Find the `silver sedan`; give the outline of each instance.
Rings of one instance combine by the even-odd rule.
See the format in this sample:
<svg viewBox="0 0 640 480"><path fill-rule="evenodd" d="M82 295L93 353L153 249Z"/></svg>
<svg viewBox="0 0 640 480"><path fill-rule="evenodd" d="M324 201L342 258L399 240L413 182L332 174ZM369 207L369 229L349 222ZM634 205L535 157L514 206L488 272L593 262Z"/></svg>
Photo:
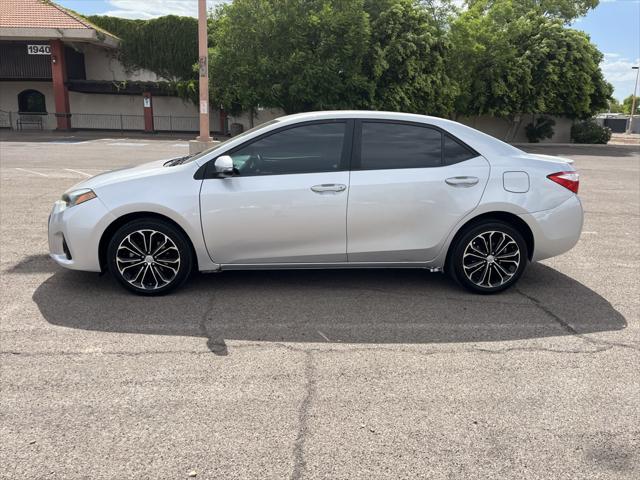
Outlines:
<svg viewBox="0 0 640 480"><path fill-rule="evenodd" d="M580 237L584 214L577 194L579 178L569 159L529 154L462 124L440 118L400 113L356 111L310 112L282 117L252 129L198 155L160 161L98 175L71 188L55 204L49 220L50 256L59 264L70 269L101 272L107 270L128 290L142 295L162 295L183 284L194 269L204 272L247 269L341 268L417 268L445 272L467 289L480 293L497 293L516 283L528 263L560 254L572 248Z"/></svg>

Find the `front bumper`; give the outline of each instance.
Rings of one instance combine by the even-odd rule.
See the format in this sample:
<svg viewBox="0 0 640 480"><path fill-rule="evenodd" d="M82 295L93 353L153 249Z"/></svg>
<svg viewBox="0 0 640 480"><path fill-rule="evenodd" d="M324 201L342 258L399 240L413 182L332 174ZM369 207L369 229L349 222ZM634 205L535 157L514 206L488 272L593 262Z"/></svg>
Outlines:
<svg viewBox="0 0 640 480"><path fill-rule="evenodd" d="M99 244L102 234L114 218L109 212L99 198L96 198L68 209L62 201L56 201L49 217L48 226L48 237L50 257L60 265L68 269L99 272L101 270L99 258Z"/></svg>
<svg viewBox="0 0 640 480"><path fill-rule="evenodd" d="M574 195L558 206L552 209L527 214L519 215L531 228L534 239L534 252L532 260L536 261L562 254L571 249L579 240L583 225L583 209L578 196Z"/></svg>

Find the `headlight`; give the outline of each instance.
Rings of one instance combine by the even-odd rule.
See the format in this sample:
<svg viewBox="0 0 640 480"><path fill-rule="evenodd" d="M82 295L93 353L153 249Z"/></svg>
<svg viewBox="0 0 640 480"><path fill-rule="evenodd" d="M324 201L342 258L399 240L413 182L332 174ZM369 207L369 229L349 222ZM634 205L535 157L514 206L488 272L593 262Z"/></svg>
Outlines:
<svg viewBox="0 0 640 480"><path fill-rule="evenodd" d="M79 189L62 195L62 201L65 203L66 207L70 207L78 205L94 198L96 198L96 194L90 189Z"/></svg>

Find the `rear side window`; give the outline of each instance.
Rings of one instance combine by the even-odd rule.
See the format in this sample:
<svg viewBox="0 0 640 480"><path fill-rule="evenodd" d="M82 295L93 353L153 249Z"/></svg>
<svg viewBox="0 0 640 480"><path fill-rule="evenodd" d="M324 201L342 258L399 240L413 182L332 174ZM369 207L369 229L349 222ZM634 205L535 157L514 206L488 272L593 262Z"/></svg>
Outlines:
<svg viewBox="0 0 640 480"><path fill-rule="evenodd" d="M377 122L362 122L361 149L361 170L437 167L442 165L442 133L438 130L432 128L406 124Z"/></svg>
<svg viewBox="0 0 640 480"><path fill-rule="evenodd" d="M444 165L450 165L459 163L478 156L478 154L447 135L445 135L444 142Z"/></svg>

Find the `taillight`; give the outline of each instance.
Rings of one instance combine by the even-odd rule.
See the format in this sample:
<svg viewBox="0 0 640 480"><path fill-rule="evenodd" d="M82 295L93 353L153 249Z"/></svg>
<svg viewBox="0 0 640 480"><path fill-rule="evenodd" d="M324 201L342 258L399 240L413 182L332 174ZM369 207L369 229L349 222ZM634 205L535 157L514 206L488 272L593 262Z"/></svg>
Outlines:
<svg viewBox="0 0 640 480"><path fill-rule="evenodd" d="M579 184L579 176L578 172L574 171L565 171L563 172L559 172L548 175L547 178L561 185L574 193L578 194Z"/></svg>

